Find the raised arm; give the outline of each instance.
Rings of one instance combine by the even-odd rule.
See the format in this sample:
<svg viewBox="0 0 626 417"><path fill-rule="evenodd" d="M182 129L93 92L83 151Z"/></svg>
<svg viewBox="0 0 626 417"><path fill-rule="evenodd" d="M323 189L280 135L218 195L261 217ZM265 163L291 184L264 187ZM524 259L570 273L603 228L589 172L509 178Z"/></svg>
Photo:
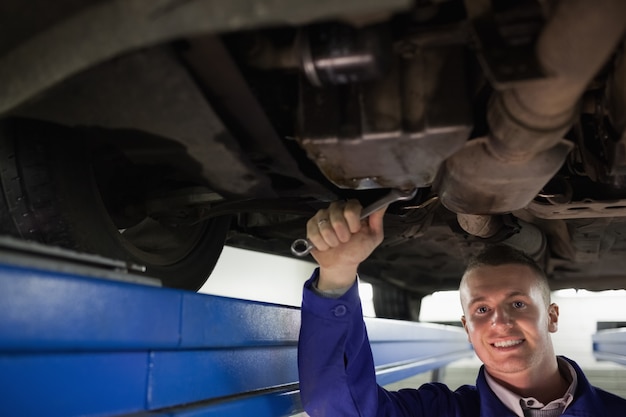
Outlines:
<svg viewBox="0 0 626 417"><path fill-rule="evenodd" d="M305 285L302 308L302 320L298 354L301 396L305 409L311 417L327 416L375 416L377 407L377 387L372 356L362 316L361 306L356 281L358 267L383 240L383 220L384 210L375 213L367 219L360 220L361 206L356 200L332 203L328 209L321 210L307 222L307 236L316 248L312 253L320 268Z"/></svg>
<svg viewBox="0 0 626 417"><path fill-rule="evenodd" d="M304 286L298 354L301 398L304 408L311 417L341 417L354 416L365 417L402 416L457 415L452 410L456 408L452 393L445 386L433 384L419 390L405 390L398 392L388 392L377 385L372 354L363 318L356 280L357 268L383 240L383 209L366 219L360 221L361 205L355 201L332 203L328 209L320 210L307 224L307 235L317 249L311 252L320 266Z"/></svg>

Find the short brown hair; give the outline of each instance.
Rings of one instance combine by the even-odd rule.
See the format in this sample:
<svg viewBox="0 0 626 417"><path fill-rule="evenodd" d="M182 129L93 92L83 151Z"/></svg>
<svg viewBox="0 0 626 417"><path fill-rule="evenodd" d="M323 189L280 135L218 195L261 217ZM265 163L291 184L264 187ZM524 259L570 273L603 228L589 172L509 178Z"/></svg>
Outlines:
<svg viewBox="0 0 626 417"><path fill-rule="evenodd" d="M550 305L550 288L547 276L545 272L536 261L522 251L505 244L488 245L480 252L469 259L464 273L466 273L475 268L483 266L498 266L508 264L514 264L525 265L534 271L543 294L546 305Z"/></svg>

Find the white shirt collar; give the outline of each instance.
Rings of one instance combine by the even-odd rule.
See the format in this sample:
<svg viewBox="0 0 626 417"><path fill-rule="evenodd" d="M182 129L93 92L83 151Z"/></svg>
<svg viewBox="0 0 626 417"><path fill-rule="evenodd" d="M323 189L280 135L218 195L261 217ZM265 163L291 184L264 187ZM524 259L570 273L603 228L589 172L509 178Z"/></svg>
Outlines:
<svg viewBox="0 0 626 417"><path fill-rule="evenodd" d="M505 406L515 413L520 417L524 417L520 401L523 399L528 408L549 409L555 408L563 404L565 410L574 399L574 394L577 387L577 375L572 365L561 357L557 357L558 366L561 373L571 384L563 397L552 401L546 405L531 397L524 398L512 392L497 382L485 371L486 380L489 386L495 394Z"/></svg>

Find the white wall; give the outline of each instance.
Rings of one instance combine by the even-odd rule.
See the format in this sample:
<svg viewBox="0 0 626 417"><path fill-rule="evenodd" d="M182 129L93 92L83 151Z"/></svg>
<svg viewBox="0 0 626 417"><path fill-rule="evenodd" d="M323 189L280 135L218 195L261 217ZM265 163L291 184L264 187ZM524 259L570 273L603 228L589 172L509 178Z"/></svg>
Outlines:
<svg viewBox="0 0 626 417"><path fill-rule="evenodd" d="M272 303L300 307L302 296L302 288L305 281L311 276L316 264L301 259L276 256L226 246L210 278L199 291L203 293ZM362 299L364 315L369 316L374 316L371 285L366 283L360 283L359 291Z"/></svg>
<svg viewBox="0 0 626 417"><path fill-rule="evenodd" d="M315 264L294 258L280 257L226 246L211 276L199 292L204 293L273 303L294 306L299 306L301 302L303 284L310 276L315 268Z"/></svg>
<svg viewBox="0 0 626 417"><path fill-rule="evenodd" d="M597 321L626 321L626 291L608 291L595 293L586 291L565 290L553 292L552 301L558 304L560 312L559 331L552 336L556 352L574 359L583 367L596 367L609 364L605 362L599 363L593 358L591 337L596 331Z"/></svg>

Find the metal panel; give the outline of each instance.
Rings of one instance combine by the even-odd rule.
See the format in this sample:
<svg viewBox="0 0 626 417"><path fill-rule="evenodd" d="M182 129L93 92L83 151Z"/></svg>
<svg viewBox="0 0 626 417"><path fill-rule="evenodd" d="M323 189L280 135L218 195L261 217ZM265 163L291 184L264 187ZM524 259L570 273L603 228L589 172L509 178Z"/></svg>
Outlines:
<svg viewBox="0 0 626 417"><path fill-rule="evenodd" d="M295 346L297 343L300 323L300 311L296 308L249 301L190 293L185 293L181 320L181 347L188 348L195 348L205 346L229 348L238 345L290 345Z"/></svg>
<svg viewBox="0 0 626 417"><path fill-rule="evenodd" d="M462 75L465 62L464 49L456 45L436 48L419 48L411 59L398 60L394 68L385 78L351 87L345 97L334 89L314 88L305 82L301 83L300 109L298 116L298 136L302 147L330 181L341 188L369 189L376 188L388 188L409 189L431 185L441 163L466 143L472 129L471 108L458 98L467 95L468 87Z"/></svg>
<svg viewBox="0 0 626 417"><path fill-rule="evenodd" d="M258 393L253 396L240 396L236 398L232 398L227 401L208 401L177 407L169 408L165 410L137 414L132 417L230 417L253 416L290 416L301 411L302 407L300 403L297 387L284 387L284 389L267 392L265 391Z"/></svg>
<svg viewBox="0 0 626 417"><path fill-rule="evenodd" d="M35 350L40 351L77 349L86 350L172 348L179 344L179 317L181 294L174 292L162 292L158 288L80 277L64 274L0 265L0 310L3 316L0 320L0 351L20 351Z"/></svg>
<svg viewBox="0 0 626 417"><path fill-rule="evenodd" d="M33 354L0 354L0 416L40 416L55 417L111 415L141 411L145 408L145 395L147 388L146 374L148 370L148 355L144 352L115 352L111 353L85 352L49 353L44 352Z"/></svg>
<svg viewBox="0 0 626 417"><path fill-rule="evenodd" d="M189 351L155 352L152 358L149 386L151 391L148 400L148 409L156 409L174 406L178 404L201 401L207 398L215 398L231 396L264 388L297 383L298 379L296 365L297 361L296 348L288 346L270 348L263 346L258 347ZM201 368L202 372L193 371Z"/></svg>
<svg viewBox="0 0 626 417"><path fill-rule="evenodd" d="M193 417L208 416L285 416L301 411L297 382L297 343L300 321L300 309L263 303L232 299L182 291L31 269L20 266L0 265L0 393L0 415L39 416L112 416L132 413L136 415ZM437 367L472 352L461 329L378 319L366 319L379 379L384 384Z"/></svg>
<svg viewBox="0 0 626 417"><path fill-rule="evenodd" d="M618 328L620 329L602 330L593 335L593 352L596 359L601 360L605 360L615 362L626 366L626 328Z"/></svg>

